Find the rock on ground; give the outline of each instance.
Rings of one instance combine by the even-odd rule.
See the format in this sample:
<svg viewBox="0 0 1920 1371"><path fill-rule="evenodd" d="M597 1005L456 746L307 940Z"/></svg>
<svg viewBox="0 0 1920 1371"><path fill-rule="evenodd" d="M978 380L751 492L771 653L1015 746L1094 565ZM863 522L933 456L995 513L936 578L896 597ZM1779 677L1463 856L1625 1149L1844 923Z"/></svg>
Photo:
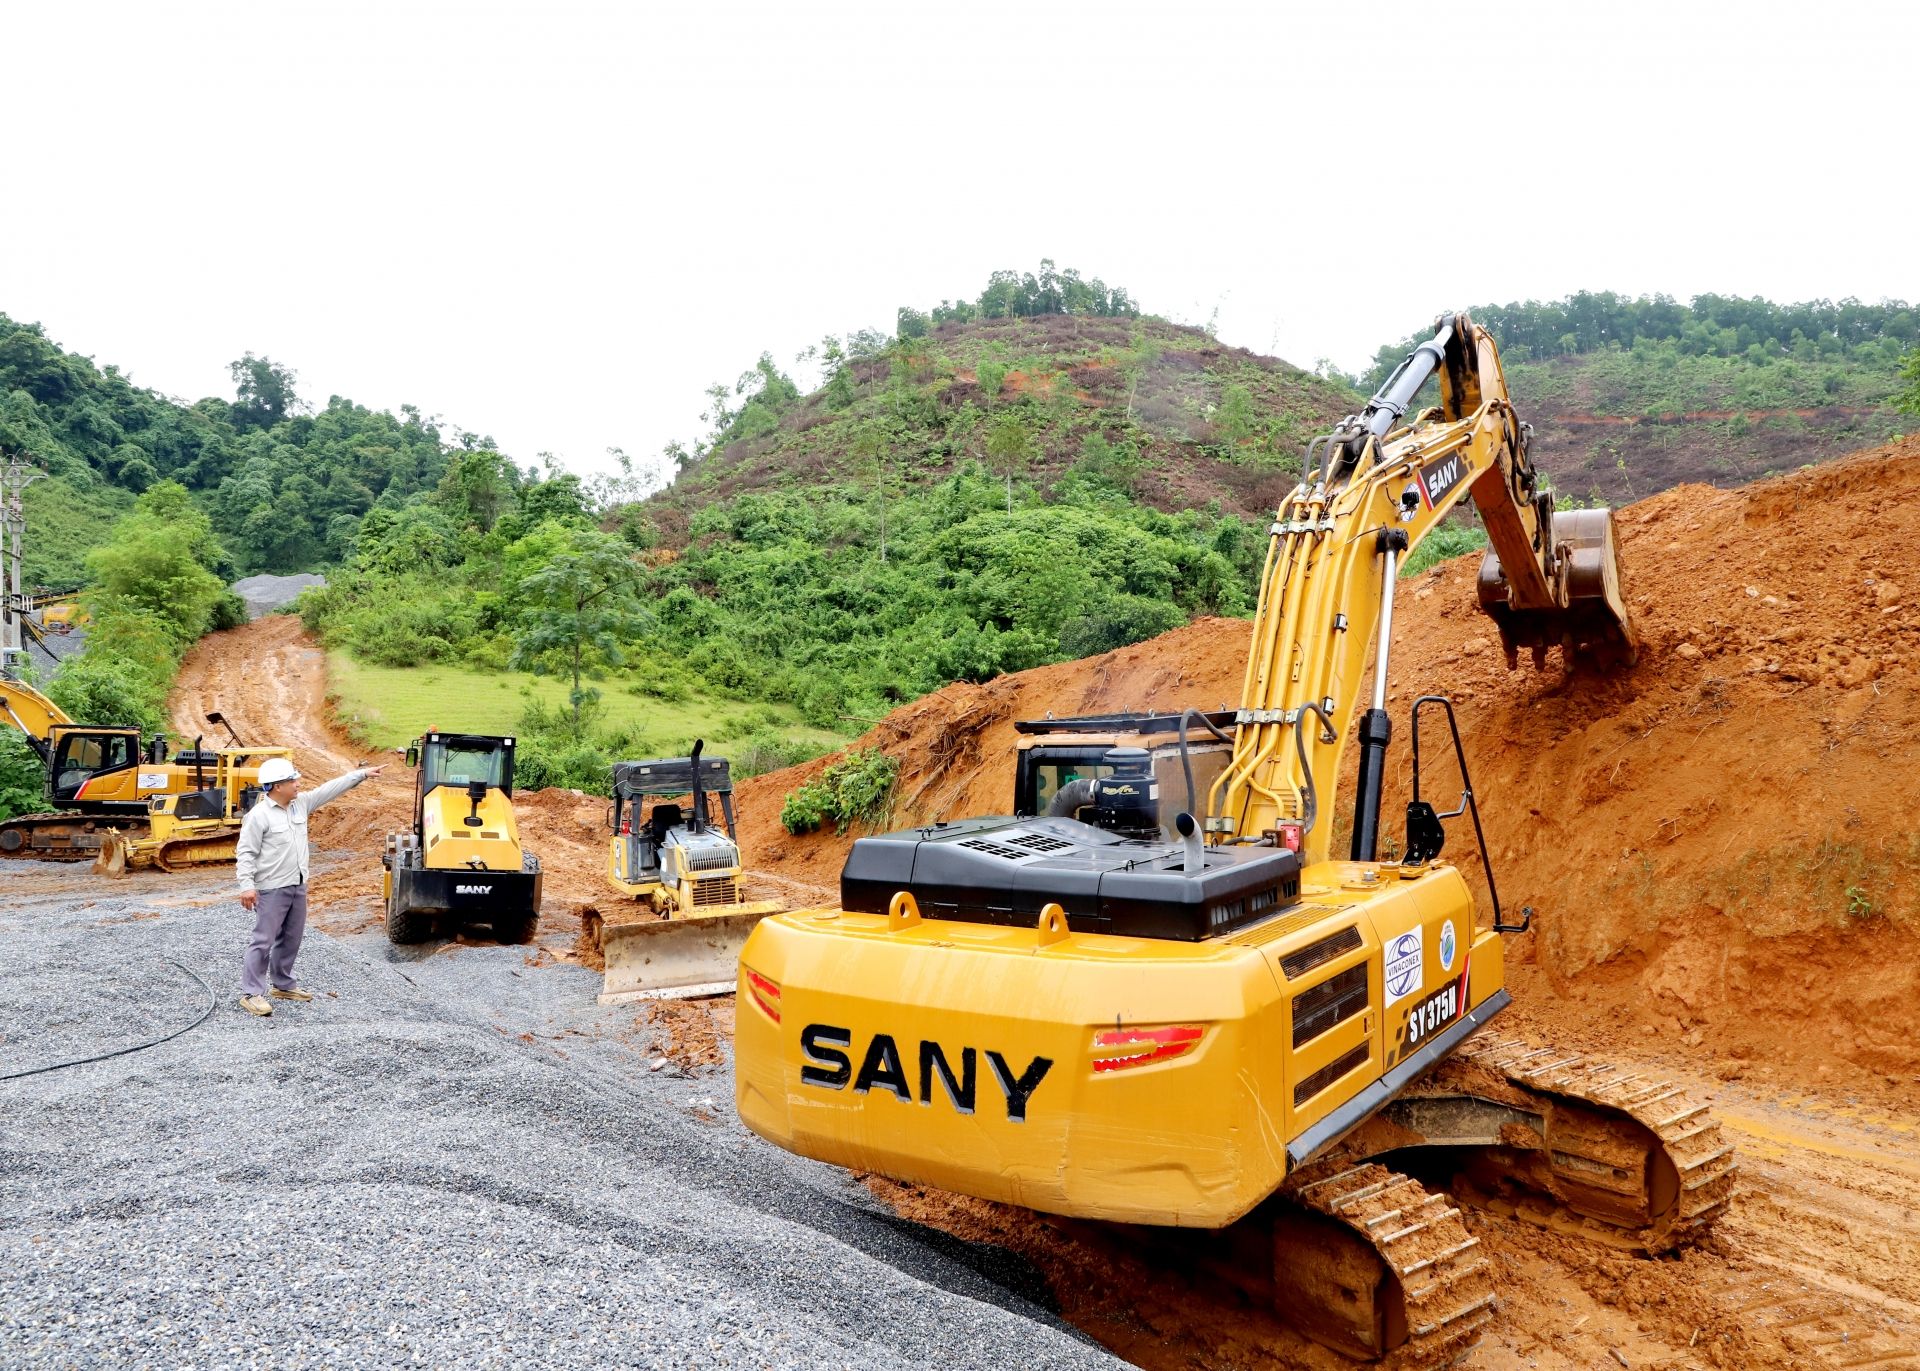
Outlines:
<svg viewBox="0 0 1920 1371"><path fill-rule="evenodd" d="M325 577L316 574L302 573L282 576L263 574L248 577L234 583L231 588L246 604L250 617L257 617L291 604L304 589L326 584Z"/></svg>

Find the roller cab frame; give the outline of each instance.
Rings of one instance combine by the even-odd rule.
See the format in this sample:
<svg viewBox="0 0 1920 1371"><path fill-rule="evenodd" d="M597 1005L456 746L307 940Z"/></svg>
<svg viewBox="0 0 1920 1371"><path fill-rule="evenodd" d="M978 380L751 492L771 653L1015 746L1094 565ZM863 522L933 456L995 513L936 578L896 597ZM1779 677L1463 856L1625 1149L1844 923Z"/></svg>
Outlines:
<svg viewBox="0 0 1920 1371"><path fill-rule="evenodd" d="M388 834L383 857L387 933L392 942L403 944L425 941L438 929L490 925L501 942L526 943L534 936L541 904L542 875L539 860L522 845L513 806L515 738L507 736L431 731L415 741L407 753L407 764L417 768L412 831Z"/></svg>

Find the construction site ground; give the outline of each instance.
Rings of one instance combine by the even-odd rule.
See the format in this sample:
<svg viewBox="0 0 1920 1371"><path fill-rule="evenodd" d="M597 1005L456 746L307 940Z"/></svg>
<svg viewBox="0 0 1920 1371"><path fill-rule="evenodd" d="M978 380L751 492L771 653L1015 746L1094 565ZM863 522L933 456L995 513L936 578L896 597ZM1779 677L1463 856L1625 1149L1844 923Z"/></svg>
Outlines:
<svg viewBox="0 0 1920 1371"><path fill-rule="evenodd" d="M635 1011L596 1006L581 910L609 907L601 879L604 801L551 790L517 797L525 833L549 872L536 945L507 949L473 938L393 950L379 931L379 841L406 821L412 778L398 766L313 817L315 928L301 966L322 999L254 1022L232 1002L246 923L219 876L142 874L108 885L79 868L0 862L0 1074L127 1043L193 1018L202 992L163 955L194 969L217 993L208 1022L152 1051L0 1085L0 1363L77 1364L140 1345L150 1360L267 1364L522 1360L649 1365L1097 1365L1111 1353L1150 1369L1341 1366L1213 1279L1103 1230L792 1160L745 1133L732 1114L727 1000ZM1454 698L1504 905L1537 909L1536 931L1509 941L1513 1009L1499 1027L1662 1074L1707 1094L1741 1156L1740 1192L1709 1242L1654 1261L1485 1211L1466 1216L1495 1262L1501 1312L1466 1367L1920 1367L1920 1045L1910 1027L1920 981L1920 573L1903 515L1920 501L1920 440L1737 491L1672 490L1620 513L1625 589L1645 644L1636 669L1607 679L1507 664L1473 602L1471 559L1403 584L1388 693L1397 728L1387 830L1406 795L1405 709L1417 694ZM901 759L898 823L1006 810L1015 718L1133 708L1229 705L1239 694L1247 624L1214 619L1103 657L947 689L902 708L862 740ZM181 726L218 707L246 737L288 743L310 776L364 759L329 723L323 656L285 616L207 639L188 659L177 698ZM824 762L742 783L743 840L761 889L799 906L831 899L848 836L789 837L776 823L780 797ZM1454 824L1448 852L1484 890L1469 829ZM1446 802L1459 783L1437 762L1426 785Z"/></svg>

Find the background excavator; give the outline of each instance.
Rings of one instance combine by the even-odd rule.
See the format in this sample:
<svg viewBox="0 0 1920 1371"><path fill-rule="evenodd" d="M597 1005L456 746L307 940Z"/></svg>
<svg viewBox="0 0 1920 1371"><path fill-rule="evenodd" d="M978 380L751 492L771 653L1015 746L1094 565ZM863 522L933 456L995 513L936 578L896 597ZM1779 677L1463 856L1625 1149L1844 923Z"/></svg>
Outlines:
<svg viewBox="0 0 1920 1371"><path fill-rule="evenodd" d="M227 728L231 747L207 750L200 739L168 760L165 737L144 739L135 726L78 724L46 696L22 682L0 679L0 713L25 736L46 770L46 797L51 812L20 816L0 823L0 856L69 860L97 858L110 830L135 843L149 836L156 801L174 801L161 807L185 820L227 819L236 825L255 795L258 764L269 752L245 747L217 712L206 715L209 722Z"/></svg>
<svg viewBox="0 0 1920 1371"><path fill-rule="evenodd" d="M1473 499L1491 541L1477 591L1510 656L1554 647L1601 670L1632 663L1636 642L1622 602L1608 510L1559 514L1532 465L1492 339L1464 315L1444 318L1360 414L1308 447L1305 475L1272 524L1240 705L1228 725L1187 711L1180 727L1231 747L1210 784L1182 768L1172 842L1158 823L1165 790L1146 751L1119 756L1047 813L948 822L856 841L842 874L842 908L775 915L759 923L739 962L735 1084L740 1117L761 1136L809 1158L1061 1215L1133 1226L1240 1285L1321 1342L1363 1359L1401 1348L1400 1366L1451 1365L1477 1342L1496 1305L1495 1272L1462 1221L1456 1199L1485 1203L1651 1253L1693 1241L1729 1203L1735 1162L1705 1106L1674 1084L1482 1030L1507 1006L1502 937L1529 924L1502 911L1489 866L1484 917L1458 867L1441 857L1449 819L1480 821L1450 701L1423 695L1410 708L1413 797L1398 861L1378 860L1393 606L1399 561L1463 499ZM1331 812L1348 732L1360 741L1349 843L1336 855ZM1430 799L1434 728L1460 771L1461 799L1443 814ZM1439 405L1403 422L1425 381L1438 374Z"/></svg>

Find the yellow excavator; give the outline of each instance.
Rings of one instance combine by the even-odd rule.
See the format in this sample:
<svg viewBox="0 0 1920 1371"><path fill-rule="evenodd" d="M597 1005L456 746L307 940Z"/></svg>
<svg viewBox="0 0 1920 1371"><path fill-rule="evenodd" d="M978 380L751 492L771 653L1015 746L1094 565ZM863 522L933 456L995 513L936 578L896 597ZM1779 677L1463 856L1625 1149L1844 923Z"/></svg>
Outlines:
<svg viewBox="0 0 1920 1371"><path fill-rule="evenodd" d="M740 948L758 920L784 907L781 902L743 900L743 870L727 759L703 756L704 742L696 739L689 757L622 762L613 766L607 880L615 890L646 909L646 916L608 919L598 910L587 913L589 937L597 943L605 961L602 1004L661 998L687 998L728 993L734 985ZM721 815L716 823L711 806L716 801Z"/></svg>
<svg viewBox="0 0 1920 1371"><path fill-rule="evenodd" d="M506 736L431 731L415 740L405 756L409 766L417 769L413 823L409 830L387 834L382 860L387 934L393 944L415 944L429 939L440 925L489 925L501 942L523 944L535 937L542 896L541 862L522 843L513 806L515 738Z"/></svg>
<svg viewBox="0 0 1920 1371"><path fill-rule="evenodd" d="M1457 1201L1472 1200L1653 1254L1696 1240L1730 1201L1736 1161L1705 1104L1677 1082L1502 1035L1488 1027L1507 1005L1502 939L1531 923L1502 911L1489 865L1484 916L1458 866L1442 857L1450 819L1481 826L1450 701L1424 694L1411 705L1412 797L1397 861L1378 855L1394 595L1400 560L1463 499L1473 499L1491 541L1477 590L1510 655L1552 647L1603 668L1633 661L1636 641L1621 597L1608 510L1556 514L1508 394L1493 338L1463 315L1444 317L1360 413L1308 447L1305 475L1272 524L1240 705L1230 722L1231 758L1207 787L1182 781L1174 842L1153 831L1151 771L1136 755L1080 782L1073 812L937 823L855 842L842 873L842 907L766 918L743 949L737 986L736 1101L744 1123L783 1148L844 1167L1076 1218L1137 1226L1264 1300L1311 1337L1360 1359L1401 1349L1398 1366L1451 1365L1477 1342L1496 1305L1495 1269L1463 1222ZM1360 746L1349 844L1336 854L1331 813L1349 731ZM1462 796L1444 813L1431 800L1435 727L1460 769ZM1425 381L1438 374L1439 404L1404 420ZM1415 1153L1437 1190L1397 1169Z"/></svg>
<svg viewBox="0 0 1920 1371"><path fill-rule="evenodd" d="M227 728L231 747L208 750L197 737L193 746L167 757L165 738L143 739L139 729L129 725L85 725L75 723L59 706L27 684L0 678L0 714L23 735L45 768L48 812L19 816L0 823L0 856L79 861L98 857L109 829L132 841L148 836L155 800L177 799L187 803L186 817L212 817L211 805L231 788L237 799L256 784L258 762L268 751L244 747L219 712L207 714L208 722ZM237 823L244 806L238 812L219 811Z"/></svg>

